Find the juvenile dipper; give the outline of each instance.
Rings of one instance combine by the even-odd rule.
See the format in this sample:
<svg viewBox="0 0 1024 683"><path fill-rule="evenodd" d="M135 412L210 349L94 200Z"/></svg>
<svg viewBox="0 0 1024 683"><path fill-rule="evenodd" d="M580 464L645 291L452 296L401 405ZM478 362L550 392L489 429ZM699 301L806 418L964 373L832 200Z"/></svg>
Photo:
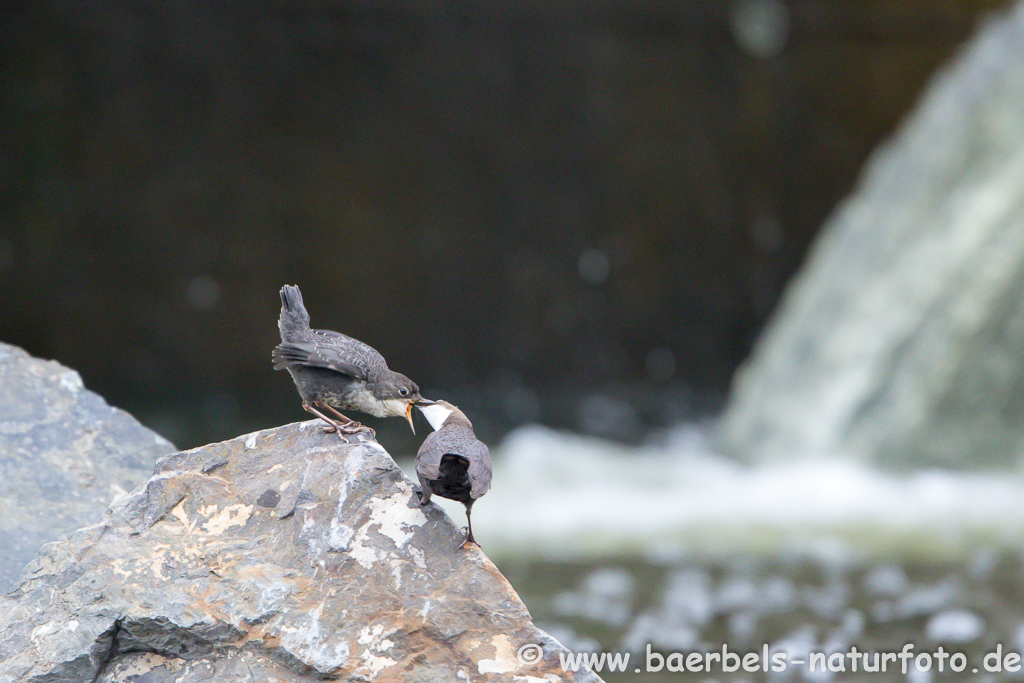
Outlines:
<svg viewBox="0 0 1024 683"><path fill-rule="evenodd" d="M282 307L278 325L282 342L271 352L275 370L286 369L294 381L302 400L302 408L329 423L324 432L353 433L365 430L373 434L373 430L343 415L336 408L359 411L378 417L405 416L414 432L411 407L421 399L417 385L405 376L389 369L383 357L369 345L338 332L309 328L309 315L304 306L298 286L285 285L280 291ZM323 414L320 409L326 409L340 420L341 424Z"/></svg>
<svg viewBox="0 0 1024 683"><path fill-rule="evenodd" d="M461 546L476 542L473 536L470 517L472 505L490 489L492 473L488 447L476 438L471 423L463 412L447 401L423 402L417 406L427 419L435 431L426 438L418 451L415 462L416 471L421 487L421 506L429 503L432 494L463 503L466 507L467 521L467 535Z"/></svg>

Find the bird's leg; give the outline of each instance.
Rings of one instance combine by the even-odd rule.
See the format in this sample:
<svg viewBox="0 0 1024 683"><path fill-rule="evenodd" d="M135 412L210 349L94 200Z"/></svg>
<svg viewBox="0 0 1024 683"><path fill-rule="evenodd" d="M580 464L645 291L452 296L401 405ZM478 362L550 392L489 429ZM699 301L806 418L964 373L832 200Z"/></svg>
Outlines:
<svg viewBox="0 0 1024 683"><path fill-rule="evenodd" d="M471 510L472 504L466 506L467 522L467 532L466 537L463 543L460 547L464 547L468 544L472 543L473 544L478 545L475 540L473 536L471 522Z"/></svg>
<svg viewBox="0 0 1024 683"><path fill-rule="evenodd" d="M432 492L429 486L429 482L421 475L417 471L417 475L420 484L420 488L418 492L420 499L419 506L424 506L430 503Z"/></svg>
<svg viewBox="0 0 1024 683"><path fill-rule="evenodd" d="M344 427L335 423L344 433L353 434L363 431L367 431L375 438L375 431L371 428L361 424L342 414L330 405L317 401L316 405L326 409L343 421Z"/></svg>
<svg viewBox="0 0 1024 683"><path fill-rule="evenodd" d="M333 407L328 404L320 402L318 402L315 404L329 411L339 418L347 422L354 422L349 418L342 414Z"/></svg>
<svg viewBox="0 0 1024 683"><path fill-rule="evenodd" d="M341 428L339 424L324 415L310 404L306 403L302 404L303 409L325 421L329 426L323 429L323 433L338 433L341 437Z"/></svg>

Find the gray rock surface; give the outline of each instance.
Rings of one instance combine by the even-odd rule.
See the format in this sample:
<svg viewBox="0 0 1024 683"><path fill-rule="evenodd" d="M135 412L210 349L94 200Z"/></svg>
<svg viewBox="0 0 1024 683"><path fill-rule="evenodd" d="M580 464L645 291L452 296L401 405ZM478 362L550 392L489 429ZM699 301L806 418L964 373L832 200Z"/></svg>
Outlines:
<svg viewBox="0 0 1024 683"><path fill-rule="evenodd" d="M0 343L0 593L11 588L21 571L46 542L61 538L77 529L98 521L111 501L149 479L156 459L177 449L167 441L138 423L132 416L105 403L103 399L84 388L79 375L55 362L33 358L20 348Z"/></svg>
<svg viewBox="0 0 1024 683"><path fill-rule="evenodd" d="M1005 467L1019 464L1024 436L1024 120L1024 6L1018 5L1009 15L986 24L960 54L931 84L896 136L868 162L858 189L832 216L745 368L737 376L722 426L722 439L728 449L755 460L838 453L898 466L935 465Z"/></svg>
<svg viewBox="0 0 1024 683"><path fill-rule="evenodd" d="M345 443L310 420L163 457L150 481L112 504L101 522L46 546L28 568L16 589L0 600L0 683L81 681L153 683L234 680L285 682L336 679L355 681L514 681L521 683L600 680L591 673L563 673L557 654L565 649L536 627L512 587L478 547L458 548L462 535L438 507L420 507L413 485L379 445L362 434ZM520 662L516 652L526 644L539 644L542 657L532 665Z"/></svg>

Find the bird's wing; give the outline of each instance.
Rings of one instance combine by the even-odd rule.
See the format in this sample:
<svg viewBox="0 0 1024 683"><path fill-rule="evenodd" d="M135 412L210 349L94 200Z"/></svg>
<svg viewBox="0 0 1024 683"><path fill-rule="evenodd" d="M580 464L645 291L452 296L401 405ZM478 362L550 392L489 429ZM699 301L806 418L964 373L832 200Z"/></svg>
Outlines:
<svg viewBox="0 0 1024 683"><path fill-rule="evenodd" d="M440 432L431 432L426 438L419 449L415 461L415 468L418 475L422 478L433 481L440 477L440 463L443 456L450 451L445 445L443 438L439 436Z"/></svg>
<svg viewBox="0 0 1024 683"><path fill-rule="evenodd" d="M386 361L381 354L367 344L342 333L326 330L315 329L310 331L321 353L345 359L360 369L361 373L360 378L369 380L374 375L378 376L388 369Z"/></svg>
<svg viewBox="0 0 1024 683"><path fill-rule="evenodd" d="M289 367L301 366L326 369L345 374L357 379L367 379L367 373L357 365L344 359L337 350L332 348L310 342L283 343L274 348L272 355L275 369L283 369Z"/></svg>
<svg viewBox="0 0 1024 683"><path fill-rule="evenodd" d="M492 476L492 467L487 446L474 437L472 445L468 446L466 454L469 460L468 474L471 482L471 498L476 499L480 498L490 489Z"/></svg>

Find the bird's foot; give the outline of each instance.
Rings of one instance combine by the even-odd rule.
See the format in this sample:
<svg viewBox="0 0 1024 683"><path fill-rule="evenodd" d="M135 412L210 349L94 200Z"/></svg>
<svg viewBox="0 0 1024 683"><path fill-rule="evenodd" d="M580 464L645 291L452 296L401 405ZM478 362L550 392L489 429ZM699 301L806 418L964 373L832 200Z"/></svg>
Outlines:
<svg viewBox="0 0 1024 683"><path fill-rule="evenodd" d="M355 421L351 421L344 424L338 425L340 433L349 434L368 433L371 438L376 438L375 430L367 426Z"/></svg>
<svg viewBox="0 0 1024 683"><path fill-rule="evenodd" d="M458 547L460 549L465 548L466 546L471 544L479 547L479 544L475 540L473 536L471 531L467 528L465 530L466 534L462 542Z"/></svg>
<svg viewBox="0 0 1024 683"><path fill-rule="evenodd" d="M322 429L322 433L338 433L340 437L344 440L341 431L341 426L336 422L326 416L310 404L304 403L302 407L303 409L320 418L327 426Z"/></svg>
<svg viewBox="0 0 1024 683"><path fill-rule="evenodd" d="M340 424L334 423L330 426L324 427L321 431L325 434L329 434L336 433L343 442L350 443L346 436L355 435L361 433L368 433L371 438L375 439L376 437L374 430L368 427L355 422Z"/></svg>
<svg viewBox="0 0 1024 683"><path fill-rule="evenodd" d="M371 428L363 425L342 414L328 404L317 402L313 403L304 403L303 408L307 411L319 417L330 426L323 430L324 433L337 433L344 440L344 435L347 434L351 435L366 431L372 438L376 438L375 431ZM321 412L318 408L323 408L337 416L342 422L340 423L328 417Z"/></svg>
<svg viewBox="0 0 1024 683"><path fill-rule="evenodd" d="M423 489L418 489L415 491L419 498L419 503L417 504L421 507L428 505L431 501L430 497L425 495Z"/></svg>

